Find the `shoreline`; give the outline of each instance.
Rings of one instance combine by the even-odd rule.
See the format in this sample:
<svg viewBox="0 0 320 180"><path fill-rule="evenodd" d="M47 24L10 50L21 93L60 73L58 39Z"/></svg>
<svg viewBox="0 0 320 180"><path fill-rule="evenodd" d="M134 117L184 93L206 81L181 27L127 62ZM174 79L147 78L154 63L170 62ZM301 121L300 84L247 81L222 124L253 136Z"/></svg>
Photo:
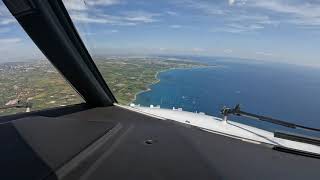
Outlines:
<svg viewBox="0 0 320 180"><path fill-rule="evenodd" d="M199 67L195 67L181 68L172 68L166 69L159 71L156 72L155 77L156 80L150 84L147 85L147 89L146 90L142 90L136 93L133 99L129 102L129 106L132 102L133 103L137 100L137 96L145 92L151 91L150 85L151 86L160 82L161 81L159 77L157 76L161 73L174 70L177 70L182 69L180 70L186 69L184 70L191 69L205 68L212 67L217 67L215 66L197 66Z"/></svg>

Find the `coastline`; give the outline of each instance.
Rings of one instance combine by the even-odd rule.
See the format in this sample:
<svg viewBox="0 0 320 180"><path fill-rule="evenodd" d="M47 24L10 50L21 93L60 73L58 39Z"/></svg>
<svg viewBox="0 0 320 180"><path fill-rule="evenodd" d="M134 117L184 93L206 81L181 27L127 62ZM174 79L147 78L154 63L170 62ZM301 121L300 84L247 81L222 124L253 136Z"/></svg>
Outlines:
<svg viewBox="0 0 320 180"><path fill-rule="evenodd" d="M149 83L146 87L148 88L146 90L142 90L136 93L135 94L134 98L129 102L129 106L132 102L133 103L137 100L137 96L145 92L151 91L150 85L151 86L160 82L161 81L159 77L157 76L161 73L169 71L183 69L181 70L193 69L204 68L213 67L217 67L215 66L210 66L212 65L208 66L204 65L204 66L189 67L185 68L175 68L177 67L161 70L162 71L157 71L155 75L155 81L150 84Z"/></svg>
<svg viewBox="0 0 320 180"><path fill-rule="evenodd" d="M159 71L157 71L154 77L155 77L155 81L150 84L147 85L147 89L146 90L142 90L134 94L136 95L134 96L133 100L131 100L130 104L134 102L135 101L136 101L138 95L142 93L147 92L151 90L150 86L151 86L160 82L160 78L158 78L159 73L169 71L174 69L172 68L168 69Z"/></svg>

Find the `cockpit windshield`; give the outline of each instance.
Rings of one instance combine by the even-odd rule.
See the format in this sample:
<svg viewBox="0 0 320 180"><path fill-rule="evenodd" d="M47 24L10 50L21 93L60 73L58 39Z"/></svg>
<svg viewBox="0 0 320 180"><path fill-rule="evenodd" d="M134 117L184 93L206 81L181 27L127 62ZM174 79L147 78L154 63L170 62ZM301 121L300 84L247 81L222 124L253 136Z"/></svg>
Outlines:
<svg viewBox="0 0 320 180"><path fill-rule="evenodd" d="M210 115L220 116L220 110L225 106L233 106L239 103L244 108L253 112L272 116L315 127L320 127L318 119L318 107L320 107L320 89L319 52L317 44L320 40L319 32L320 26L320 3L313 1L298 1L274 0L270 1L242 0L222 0L216 1L194 0L177 0L159 1L139 0L135 1L121 0L64 0L65 5L101 73L121 105L149 106L165 108L180 108L186 111L197 112L203 112Z"/></svg>
<svg viewBox="0 0 320 180"><path fill-rule="evenodd" d="M27 112L59 107L76 104L84 102L77 92L71 87L51 64L36 46L24 31L17 21L11 14L2 1L0 1L0 83L0 116Z"/></svg>

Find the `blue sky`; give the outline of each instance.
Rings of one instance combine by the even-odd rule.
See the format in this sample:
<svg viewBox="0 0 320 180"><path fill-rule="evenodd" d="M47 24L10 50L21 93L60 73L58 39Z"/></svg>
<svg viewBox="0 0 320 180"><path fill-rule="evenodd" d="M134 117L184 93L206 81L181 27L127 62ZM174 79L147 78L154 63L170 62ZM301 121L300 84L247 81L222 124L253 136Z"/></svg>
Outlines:
<svg viewBox="0 0 320 180"><path fill-rule="evenodd" d="M165 54L225 56L256 59L311 65L320 65L319 55L320 29L320 0L314 0L183 0L63 0L85 43L92 54L134 54L138 55ZM0 5L0 52L6 60L24 57L37 57L41 54L34 46L1 4Z"/></svg>

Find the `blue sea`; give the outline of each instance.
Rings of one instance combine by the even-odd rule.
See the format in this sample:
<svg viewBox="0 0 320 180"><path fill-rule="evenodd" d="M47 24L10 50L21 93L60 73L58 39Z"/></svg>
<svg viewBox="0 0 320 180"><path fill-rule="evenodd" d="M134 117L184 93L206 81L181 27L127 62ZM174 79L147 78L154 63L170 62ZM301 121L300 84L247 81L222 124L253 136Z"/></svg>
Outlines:
<svg viewBox="0 0 320 180"><path fill-rule="evenodd" d="M310 67L275 63L269 63L256 61L224 58L193 57L189 58L212 66L204 67L206 68L183 69L178 69L166 71L158 74L160 82L150 86L150 91L144 92L138 95L135 104L139 104L144 106L155 105L159 105L163 108L181 108L184 110L194 112L203 112L210 115L221 117L220 111L223 106L233 107L237 104L241 105L242 110L291 122L308 126L320 128L320 121L319 117L320 109L320 69ZM267 123L241 118L231 116L230 119L269 130L291 130L279 126Z"/></svg>

